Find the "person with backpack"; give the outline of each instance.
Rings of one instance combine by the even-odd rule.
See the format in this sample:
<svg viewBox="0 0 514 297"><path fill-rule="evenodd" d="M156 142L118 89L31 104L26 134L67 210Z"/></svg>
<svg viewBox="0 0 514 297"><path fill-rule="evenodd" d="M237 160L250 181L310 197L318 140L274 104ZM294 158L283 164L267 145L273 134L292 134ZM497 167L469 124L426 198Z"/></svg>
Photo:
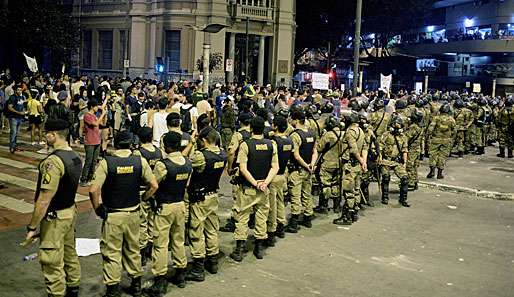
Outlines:
<svg viewBox="0 0 514 297"><path fill-rule="evenodd" d="M190 134L191 134L193 130L197 130L197 126L198 112L197 108L193 105L193 100L192 96L187 96L186 99L186 103L182 106L180 107L181 125L181 130Z"/></svg>

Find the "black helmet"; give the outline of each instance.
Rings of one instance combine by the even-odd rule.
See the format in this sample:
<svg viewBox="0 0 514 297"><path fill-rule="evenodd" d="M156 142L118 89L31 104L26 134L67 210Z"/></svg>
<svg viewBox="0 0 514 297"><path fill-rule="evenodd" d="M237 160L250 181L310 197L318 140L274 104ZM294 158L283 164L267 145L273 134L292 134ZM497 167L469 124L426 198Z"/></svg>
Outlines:
<svg viewBox="0 0 514 297"><path fill-rule="evenodd" d="M440 113L445 114L449 114L451 112L451 108L449 104L443 104L442 106L441 104L440 110L439 108Z"/></svg>
<svg viewBox="0 0 514 297"><path fill-rule="evenodd" d="M422 108L425 104L424 105L424 100L422 98L418 98L415 104L415 106L418 108Z"/></svg>
<svg viewBox="0 0 514 297"><path fill-rule="evenodd" d="M384 108L385 107L385 103L383 99L376 99L374 105L374 107L380 109L380 108Z"/></svg>
<svg viewBox="0 0 514 297"><path fill-rule="evenodd" d="M424 114L420 111L416 109L415 109L411 112L410 119L413 123L420 123L423 119Z"/></svg>
<svg viewBox="0 0 514 297"><path fill-rule="evenodd" d="M389 125L391 128L398 129L402 129L404 126L405 122L402 116L396 115L392 117L390 122Z"/></svg>
<svg viewBox="0 0 514 297"><path fill-rule="evenodd" d="M332 115L325 120L325 127L327 131L332 131L334 128L339 127L340 127L340 122L338 118Z"/></svg>
<svg viewBox="0 0 514 297"><path fill-rule="evenodd" d="M326 114L327 113L333 113L334 109L334 107L333 103L329 102L328 100L321 108L321 112Z"/></svg>
<svg viewBox="0 0 514 297"><path fill-rule="evenodd" d="M280 109L276 114L276 115L281 116L285 118L287 118L289 115L289 111L286 109Z"/></svg>
<svg viewBox="0 0 514 297"><path fill-rule="evenodd" d="M350 124L354 123L358 123L359 121L359 114L355 111L352 110L352 111L346 114L345 115L345 121Z"/></svg>
<svg viewBox="0 0 514 297"><path fill-rule="evenodd" d="M358 101L356 100L351 100L348 105L349 108L353 111L358 111L362 108L361 107Z"/></svg>
<svg viewBox="0 0 514 297"><path fill-rule="evenodd" d="M305 109L306 116L310 117L314 116L318 114L318 109L316 105L312 104L308 104L305 108L304 111Z"/></svg>
<svg viewBox="0 0 514 297"><path fill-rule="evenodd" d="M482 106L486 106L488 103L486 98L482 97L481 96L478 100L478 105Z"/></svg>
<svg viewBox="0 0 514 297"><path fill-rule="evenodd" d="M415 95L411 95L410 97L409 95L408 104L411 105L415 105L417 102L418 101Z"/></svg>
<svg viewBox="0 0 514 297"><path fill-rule="evenodd" d="M363 97L362 97L360 101L359 100L361 109L367 110L367 109L369 106L369 100L367 98Z"/></svg>
<svg viewBox="0 0 514 297"><path fill-rule="evenodd" d="M401 100L397 100L395 104L395 109L400 110L405 109L407 106L407 102L405 100L399 99Z"/></svg>
<svg viewBox="0 0 514 297"><path fill-rule="evenodd" d="M457 99L456 101L455 99L454 106L456 108L463 108L464 106L464 101L461 99Z"/></svg>

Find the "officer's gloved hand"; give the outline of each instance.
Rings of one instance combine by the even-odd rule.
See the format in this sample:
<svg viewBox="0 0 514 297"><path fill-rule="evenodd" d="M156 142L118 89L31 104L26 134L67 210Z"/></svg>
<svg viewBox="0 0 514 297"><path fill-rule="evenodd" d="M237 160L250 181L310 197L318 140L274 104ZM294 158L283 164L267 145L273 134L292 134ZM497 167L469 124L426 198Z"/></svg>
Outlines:
<svg viewBox="0 0 514 297"><path fill-rule="evenodd" d="M107 212L107 208L102 204L100 204L95 210L96 215L102 219L104 220L107 219L108 214Z"/></svg>
<svg viewBox="0 0 514 297"><path fill-rule="evenodd" d="M151 209L154 213L160 213L162 206L158 204L158 203L155 198L151 198L147 200L149 205Z"/></svg>

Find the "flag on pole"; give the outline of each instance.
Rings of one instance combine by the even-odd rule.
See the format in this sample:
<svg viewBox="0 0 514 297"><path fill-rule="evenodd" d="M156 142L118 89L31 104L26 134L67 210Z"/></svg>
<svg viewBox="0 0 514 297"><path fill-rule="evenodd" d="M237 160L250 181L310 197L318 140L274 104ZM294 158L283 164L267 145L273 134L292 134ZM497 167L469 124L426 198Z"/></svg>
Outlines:
<svg viewBox="0 0 514 297"><path fill-rule="evenodd" d="M38 67L37 62L35 58L32 58L28 56L24 53L23 54L26 60L27 65L30 71L34 73L38 72Z"/></svg>

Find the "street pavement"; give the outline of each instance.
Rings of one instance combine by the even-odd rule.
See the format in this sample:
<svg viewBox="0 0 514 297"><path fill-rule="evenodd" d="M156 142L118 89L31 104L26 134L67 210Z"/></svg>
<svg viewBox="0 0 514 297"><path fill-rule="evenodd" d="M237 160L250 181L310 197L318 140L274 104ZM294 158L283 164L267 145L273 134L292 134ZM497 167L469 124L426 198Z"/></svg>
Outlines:
<svg viewBox="0 0 514 297"><path fill-rule="evenodd" d="M349 227L336 226L331 223L336 214L320 215L314 220L312 229L302 228L298 234L289 234L278 242L277 246L267 250L264 260L258 260L249 252L240 264L227 257L234 245L231 234L221 232L221 250L224 256L220 261L220 272L216 275L208 275L204 283L189 283L184 290L170 285L168 296L282 296L363 296L514 296L514 201L487 199L464 193L456 193L421 187L419 191L408 194L412 208L400 208L396 202L397 191L393 193L389 206L378 205L364 212L359 222ZM0 240L2 253L0 257L0 297L21 296L45 296L43 279L37 260L23 262L22 257L37 251L37 246L19 248L33 205L34 187L37 175L35 168L44 155L34 153L35 149L25 145L26 151L12 155L7 151L5 133L0 138L0 180L8 186L0 191ZM513 160L495 158L496 151L490 148L484 157L467 156L463 159L450 159L445 180L428 181L447 185L507 193L514 193ZM101 255L80 258L82 269L81 296L100 296L104 291L101 273ZM87 189L81 188L78 195L79 217L76 237L99 238L101 222L91 210L87 198ZM220 209L222 224L228 217L232 200L228 180L224 176L221 190ZM144 286L150 286L151 273L149 264L145 269ZM374 201L379 200L379 193L373 184L372 195ZM127 287L130 280L125 276L122 285ZM420 176L426 175L426 167L421 167Z"/></svg>

